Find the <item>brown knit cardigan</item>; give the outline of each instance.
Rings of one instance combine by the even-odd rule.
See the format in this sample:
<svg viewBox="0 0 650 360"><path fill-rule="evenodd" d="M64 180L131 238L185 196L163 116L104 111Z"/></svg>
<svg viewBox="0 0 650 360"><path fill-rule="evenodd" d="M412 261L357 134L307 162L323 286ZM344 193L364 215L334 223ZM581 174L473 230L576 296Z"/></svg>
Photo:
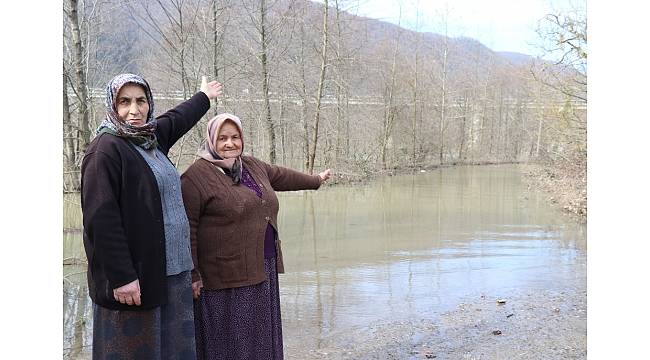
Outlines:
<svg viewBox="0 0 650 360"><path fill-rule="evenodd" d="M213 290L246 286L257 284L267 280L264 268L264 239L268 222L278 231L277 218L279 203L274 191L288 191L318 189L320 185L319 175L308 175L287 168L271 165L252 157L242 156L243 165L250 173L255 181L259 184L263 194L261 198L243 184L236 184L215 165L204 159L196 160L181 177L183 198L190 226L191 246L194 269L192 273L192 281L202 280L205 289ZM278 272L284 272L280 240L276 240Z"/></svg>

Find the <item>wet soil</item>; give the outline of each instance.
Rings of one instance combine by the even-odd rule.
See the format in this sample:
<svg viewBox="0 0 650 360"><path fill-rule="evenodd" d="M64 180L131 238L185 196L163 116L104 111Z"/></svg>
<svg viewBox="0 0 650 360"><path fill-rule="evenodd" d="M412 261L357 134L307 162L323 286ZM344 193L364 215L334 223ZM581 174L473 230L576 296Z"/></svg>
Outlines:
<svg viewBox="0 0 650 360"><path fill-rule="evenodd" d="M546 165L529 163L523 166L524 179L530 192L540 190L546 194L547 202L553 206L558 208L578 222L586 223L587 219L587 187L586 168L578 166L570 167L553 167Z"/></svg>
<svg viewBox="0 0 650 360"><path fill-rule="evenodd" d="M286 349L285 358L290 359L577 359L585 359L587 350L586 301L586 287L579 287L557 290L530 291L511 294L505 298L484 295L468 298L454 309L433 318L424 318L392 323L380 323L357 329L346 334L334 334L317 349Z"/></svg>

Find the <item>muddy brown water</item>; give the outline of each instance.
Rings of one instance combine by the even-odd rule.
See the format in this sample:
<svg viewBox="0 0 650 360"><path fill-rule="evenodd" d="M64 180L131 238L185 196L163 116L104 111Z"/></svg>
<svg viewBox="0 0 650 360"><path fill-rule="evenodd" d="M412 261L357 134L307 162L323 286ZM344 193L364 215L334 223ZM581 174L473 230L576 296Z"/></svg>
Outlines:
<svg viewBox="0 0 650 360"><path fill-rule="evenodd" d="M362 332L376 325L437 318L471 296L503 297L524 291L550 291L561 288L584 288L586 279L586 225L576 223L547 204L545 195L534 189L526 189L519 164L452 167L419 173L380 178L367 184L328 187L316 192L281 193L279 223L286 273L280 277L285 359L300 359L327 344L350 341L345 334ZM85 265L74 264L83 254L80 228L81 216L77 199L68 196L64 202L64 264L64 287L64 358L88 358L92 340L92 309L85 282Z"/></svg>

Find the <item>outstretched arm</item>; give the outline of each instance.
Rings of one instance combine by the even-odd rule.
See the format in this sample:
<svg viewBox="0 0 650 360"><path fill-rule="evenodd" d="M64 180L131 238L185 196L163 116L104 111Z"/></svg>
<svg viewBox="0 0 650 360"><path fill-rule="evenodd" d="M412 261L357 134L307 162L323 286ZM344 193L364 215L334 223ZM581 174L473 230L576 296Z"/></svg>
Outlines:
<svg viewBox="0 0 650 360"><path fill-rule="evenodd" d="M317 190L322 183L328 180L331 176L331 169L326 170L317 175L310 175L291 169L274 165L272 165L262 162L263 163L273 190L278 191Z"/></svg>

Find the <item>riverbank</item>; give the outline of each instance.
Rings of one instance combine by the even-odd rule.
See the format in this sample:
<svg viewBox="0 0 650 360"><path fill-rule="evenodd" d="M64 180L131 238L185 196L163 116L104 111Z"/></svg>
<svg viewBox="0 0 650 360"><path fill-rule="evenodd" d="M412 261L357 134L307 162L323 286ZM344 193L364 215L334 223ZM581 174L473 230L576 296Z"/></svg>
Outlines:
<svg viewBox="0 0 650 360"><path fill-rule="evenodd" d="M529 191L537 188L547 195L546 200L553 206L559 209L579 223L587 223L587 188L586 171L577 167L555 168L534 163L498 162L473 162L471 163L455 163L440 165L432 165L415 168L411 167L394 168L360 174L350 173L335 173L327 186L369 182L381 176L392 176L396 175L432 171L437 169L458 166L477 166L492 165L521 164L524 175L524 180Z"/></svg>
<svg viewBox="0 0 650 360"><path fill-rule="evenodd" d="M538 164L529 163L524 166L523 171L525 175L524 178L527 184L529 190L534 189L542 190L547 196L547 201L555 207L559 208L565 213L569 215L577 221L585 223L587 220L587 186L586 171L575 168L554 168Z"/></svg>
<svg viewBox="0 0 650 360"><path fill-rule="evenodd" d="M457 162L440 165L426 165L415 167L410 166L402 167L393 167L389 169L381 170L367 170L361 173L354 173L343 171L339 171L333 170L333 177L325 184L329 186L343 184L341 185L360 183L366 183L382 176L393 176L397 175L410 174L432 171L438 169L459 166L475 166L496 165L519 164L524 164L519 162L498 162L485 161L481 162Z"/></svg>

